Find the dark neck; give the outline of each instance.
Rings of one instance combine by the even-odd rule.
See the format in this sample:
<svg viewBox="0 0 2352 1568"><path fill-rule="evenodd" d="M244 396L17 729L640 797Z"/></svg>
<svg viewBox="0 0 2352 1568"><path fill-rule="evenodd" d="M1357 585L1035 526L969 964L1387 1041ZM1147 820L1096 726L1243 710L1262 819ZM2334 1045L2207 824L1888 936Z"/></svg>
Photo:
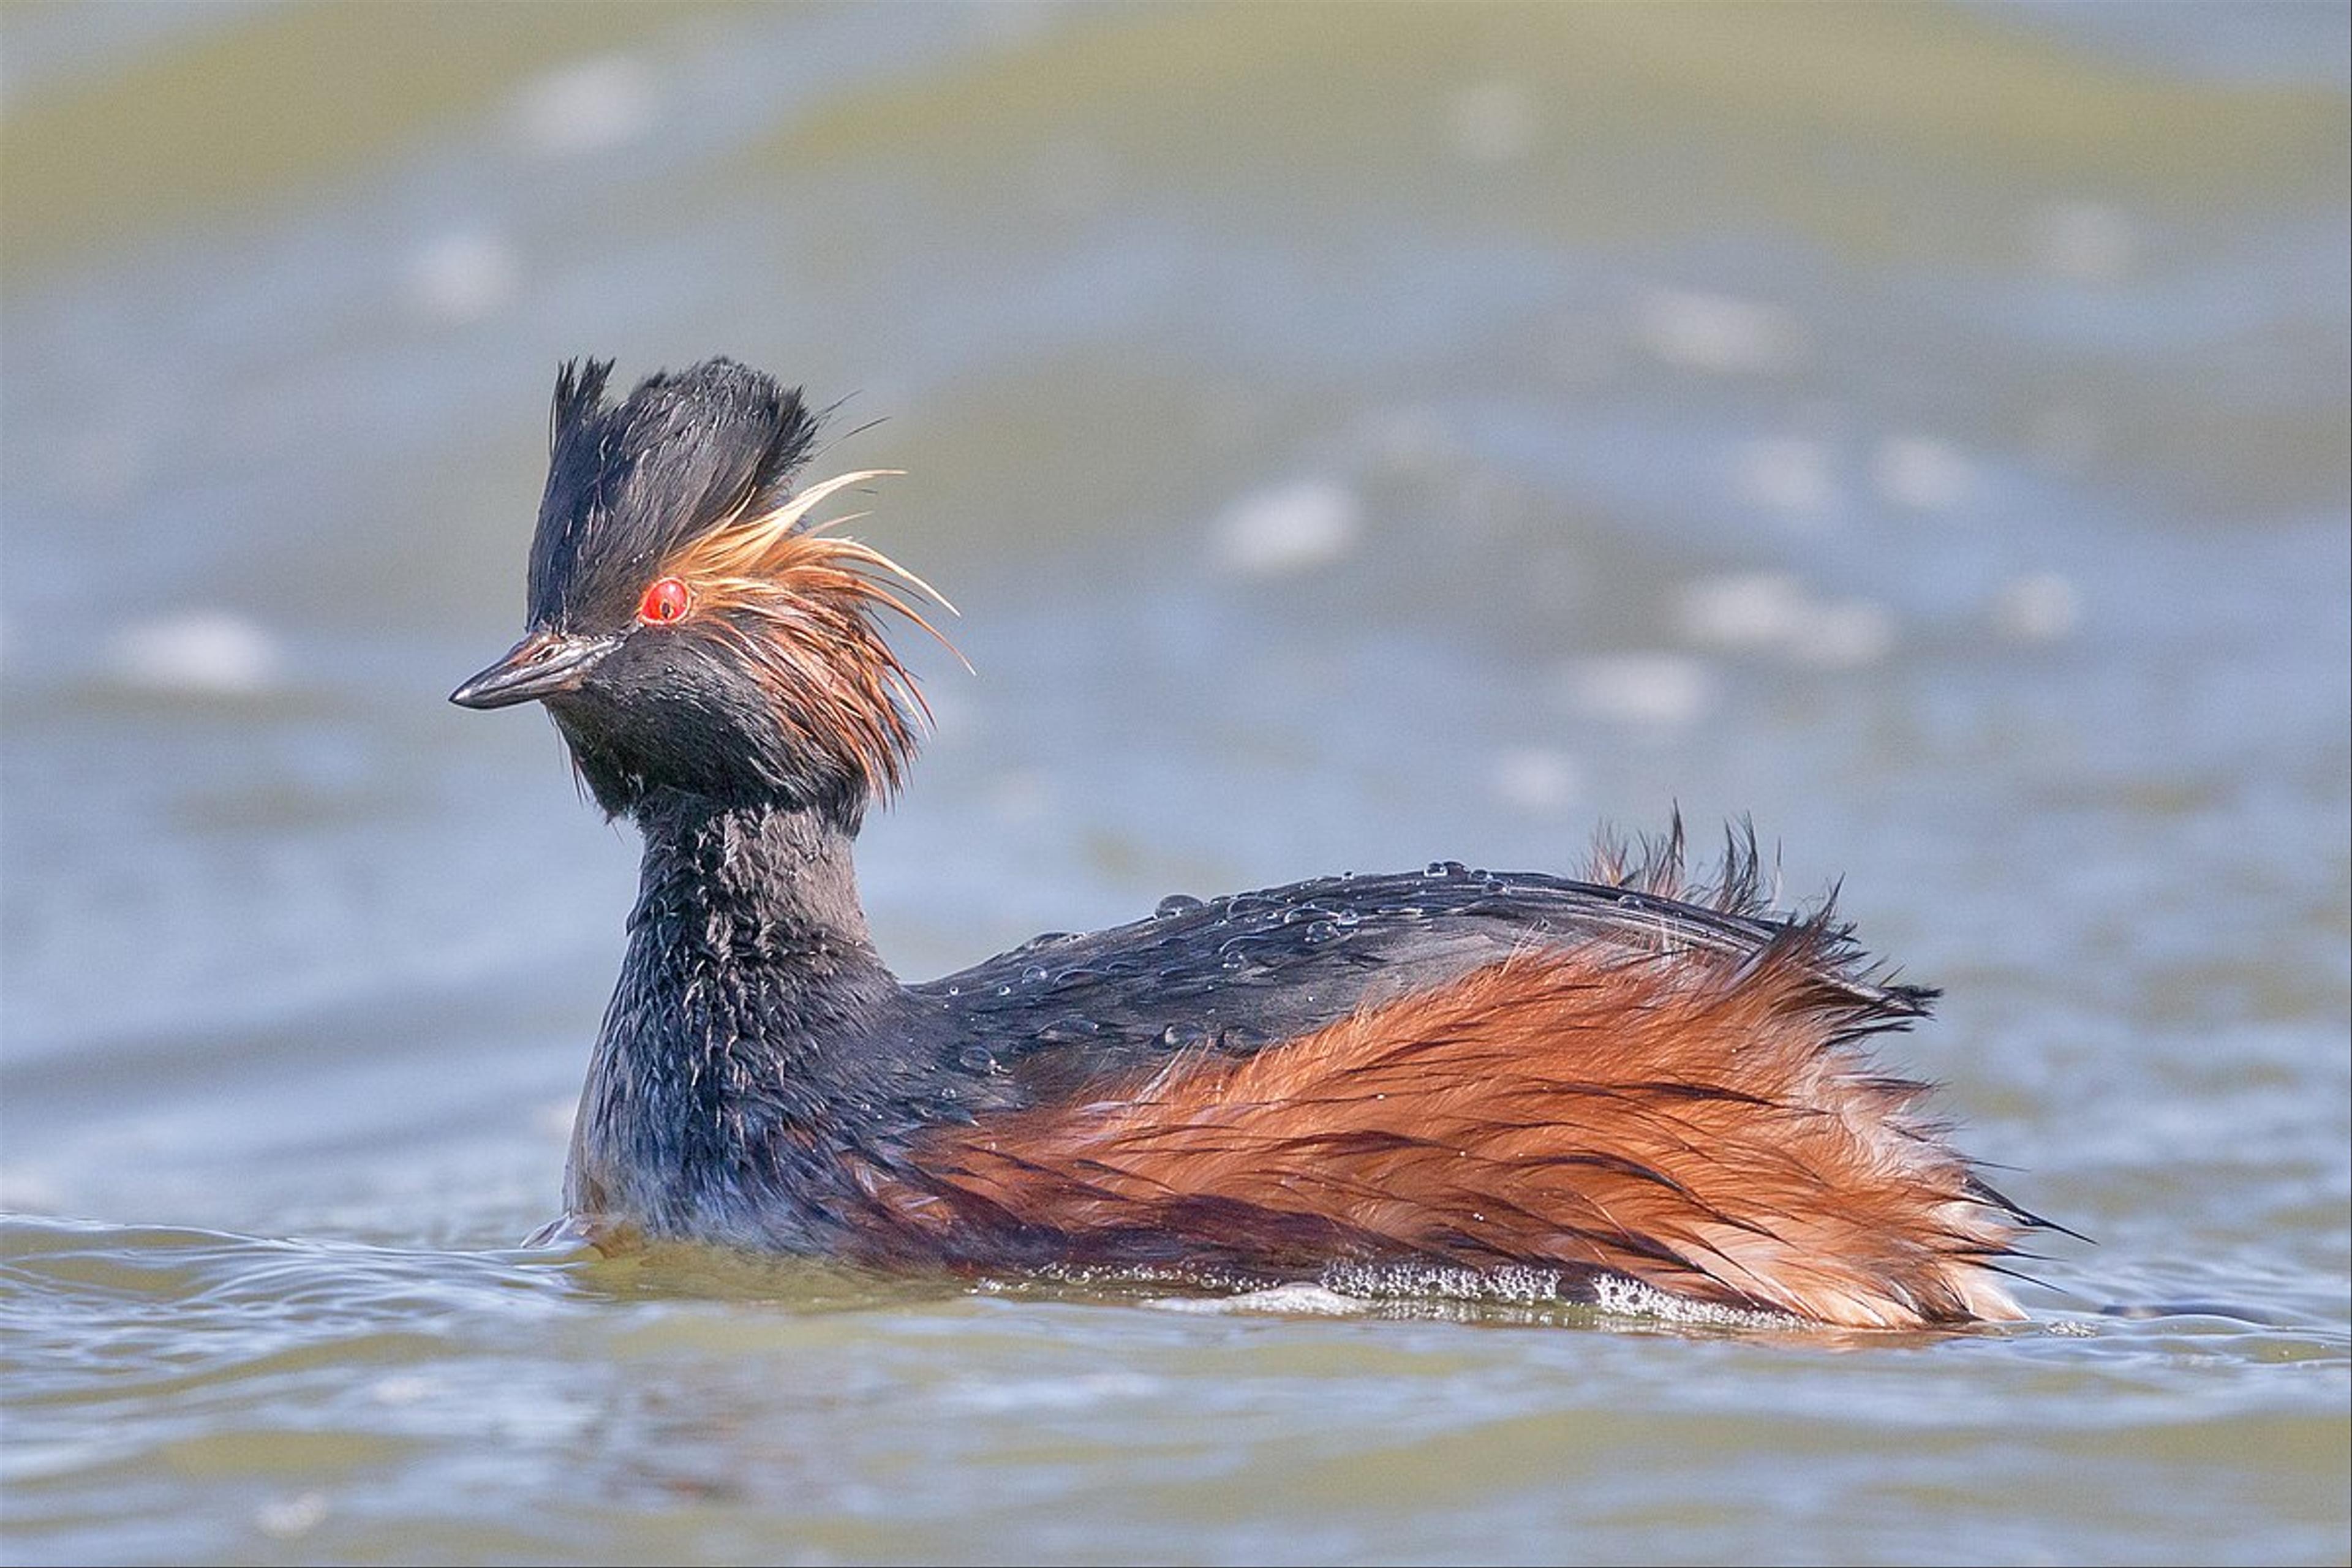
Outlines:
<svg viewBox="0 0 2352 1568"><path fill-rule="evenodd" d="M630 921L633 963L647 947L661 962L741 976L755 973L814 1000L845 989L852 993L891 983L872 944L856 889L853 860L853 828L834 812L766 805L718 804L700 796L658 790L639 803L635 814L646 838L639 896Z"/></svg>
<svg viewBox="0 0 2352 1568"><path fill-rule="evenodd" d="M656 791L635 810L646 839L639 896L629 921L628 954L593 1059L575 1131L568 1195L572 1212L605 1215L658 1233L710 1235L729 1229L739 1214L782 1223L804 1202L823 1205L834 1156L855 1137L843 1114L893 1052L906 996L875 952L856 891L850 829L836 814L772 805L722 805L677 792Z"/></svg>

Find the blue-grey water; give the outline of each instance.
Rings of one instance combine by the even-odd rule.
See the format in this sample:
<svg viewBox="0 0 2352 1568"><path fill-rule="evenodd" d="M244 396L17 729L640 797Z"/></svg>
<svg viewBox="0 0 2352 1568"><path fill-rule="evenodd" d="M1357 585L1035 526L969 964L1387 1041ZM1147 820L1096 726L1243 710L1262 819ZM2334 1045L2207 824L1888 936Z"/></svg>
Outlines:
<svg viewBox="0 0 2352 1568"><path fill-rule="evenodd" d="M2344 6L122 6L10 3L0 17L0 1543L8 1562L2323 1562L2352 1557L2352 526L2347 526L2347 28ZM1430 861L1570 869L1594 828L1754 816L1791 900L1840 893L1865 940L1948 996L1895 1050L2018 1197L2096 1241L2053 1240L2021 1328L1921 1339L1706 1327L1561 1309L1289 1295L1234 1309L1150 1289L897 1280L687 1253L604 1259L521 1245L553 1213L572 1102L619 950L635 846L582 803L541 717L457 711L442 696L514 637L556 362L609 353L627 377L723 351L844 399L828 468L897 468L857 531L946 592L974 673L913 640L938 726L907 799L869 826L861 866L877 937L909 976L1193 893Z"/></svg>

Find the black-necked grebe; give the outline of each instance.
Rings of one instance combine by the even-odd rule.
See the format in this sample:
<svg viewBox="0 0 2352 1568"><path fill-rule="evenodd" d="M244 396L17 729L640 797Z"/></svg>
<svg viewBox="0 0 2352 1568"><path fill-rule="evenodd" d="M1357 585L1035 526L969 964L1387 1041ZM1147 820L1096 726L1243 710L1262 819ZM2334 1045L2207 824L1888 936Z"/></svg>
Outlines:
<svg viewBox="0 0 2352 1568"><path fill-rule="evenodd" d="M901 1267L1197 1269L1258 1280L1312 1278L1335 1265L1549 1272L1572 1297L1630 1279L1691 1301L1879 1328L2019 1318L1998 1261L2033 1218L1985 1184L1916 1109L1925 1087L1872 1066L1868 1038L1923 1016L1933 992L1883 981L1830 915L1775 914L1758 895L1753 843L1733 843L1712 889L1685 887L1679 833L1636 860L1603 852L1583 879L1462 869L1328 879L1204 901L1171 898L1151 919L1092 934L1047 936L956 975L909 986L887 968L867 934L851 852L867 803L897 788L914 751L921 701L877 621L928 590L872 549L812 527L814 505L857 474L795 491L816 427L798 392L722 358L646 380L617 405L605 399L608 363L566 365L556 386L551 470L529 563L529 636L451 699L472 709L543 700L596 802L642 828L646 852L623 972L594 1052L568 1164L566 1208L593 1236L687 1238Z"/></svg>

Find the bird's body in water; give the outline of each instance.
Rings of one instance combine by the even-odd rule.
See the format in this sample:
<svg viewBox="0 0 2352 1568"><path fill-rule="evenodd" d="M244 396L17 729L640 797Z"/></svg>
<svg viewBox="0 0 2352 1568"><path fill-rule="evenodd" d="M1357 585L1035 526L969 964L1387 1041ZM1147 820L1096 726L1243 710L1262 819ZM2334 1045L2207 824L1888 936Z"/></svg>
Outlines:
<svg viewBox="0 0 2352 1568"><path fill-rule="evenodd" d="M1634 859L1602 852L1582 879L1438 866L1408 874L1334 878L1214 900L1169 899L1150 919L1088 935L1052 935L940 981L902 984L874 949L856 890L851 848L868 802L897 788L912 753L921 702L877 620L927 589L872 550L811 527L811 510L843 480L796 489L815 430L796 390L720 359L606 398L607 364L567 365L556 388L551 472L530 560L527 637L453 696L469 708L544 700L596 801L644 832L643 882L573 1132L566 1209L591 1235L698 1240L897 1267L1185 1270L1273 1283L1346 1266L1546 1270L1572 1299L1627 1279L1694 1302L1867 1327L2018 1318L1996 1262L2032 1217L1991 1190L1915 1109L1926 1089L1872 1066L1868 1039L1923 1016L1933 993L1884 981L1832 919L1776 914L1759 899L1753 843L1732 845L1713 887L1685 886L1679 833Z"/></svg>

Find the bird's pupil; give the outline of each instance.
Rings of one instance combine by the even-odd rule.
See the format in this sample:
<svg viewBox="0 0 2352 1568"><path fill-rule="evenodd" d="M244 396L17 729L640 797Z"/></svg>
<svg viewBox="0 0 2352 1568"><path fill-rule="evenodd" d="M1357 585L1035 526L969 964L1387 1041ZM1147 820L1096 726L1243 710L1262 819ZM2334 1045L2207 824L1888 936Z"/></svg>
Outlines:
<svg viewBox="0 0 2352 1568"><path fill-rule="evenodd" d="M688 594L684 584L678 579L672 577L658 580L647 589L640 608L640 619L649 622L670 622L679 618L687 612Z"/></svg>

